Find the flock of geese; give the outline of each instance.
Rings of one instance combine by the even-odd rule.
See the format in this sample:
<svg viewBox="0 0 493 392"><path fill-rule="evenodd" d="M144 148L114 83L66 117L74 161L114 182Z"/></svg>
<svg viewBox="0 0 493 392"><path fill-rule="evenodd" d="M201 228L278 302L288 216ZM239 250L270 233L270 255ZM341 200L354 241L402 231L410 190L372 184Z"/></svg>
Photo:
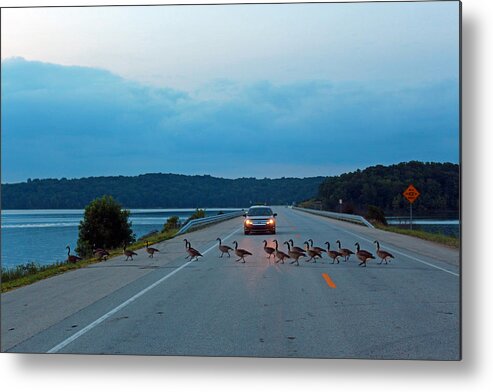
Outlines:
<svg viewBox="0 0 493 392"><path fill-rule="evenodd" d="M317 259L321 259L324 252L332 259L332 264L340 262L339 258L343 257L345 262L349 261L351 255L355 254L360 261L359 266L366 267L366 264L369 259L376 259L374 255L370 252L360 248L358 241L354 244L356 247L355 252L349 249L341 247L341 240L335 241L339 246L337 250L330 250L330 242L326 241L327 249L312 245L314 240L310 239L304 242L304 248L299 247L294 245L294 241L291 239L282 243L288 247L287 252L280 250L278 241L274 238L275 247L269 246L267 241L263 240L264 245L263 249L269 260L274 256L274 262L283 264L288 258L293 260L289 263L299 265L299 259L303 257L309 257L306 262L312 261L316 263ZM223 244L221 239L217 238L218 243L218 248L221 253L220 258L227 254L229 258L231 250L239 257L234 261L241 261L245 263L245 257L253 254L249 251L238 247L237 241L233 241L234 248ZM376 249L376 254L381 260L379 264L383 263L388 264L394 256L390 252L380 249L380 243L375 239ZM184 238L187 253L191 260L198 260L202 255L196 249L192 248L190 242Z"/></svg>
<svg viewBox="0 0 493 392"><path fill-rule="evenodd" d="M353 254L360 260L359 266L365 267L368 260L377 258L370 252L360 248L360 244L357 242L353 245L356 247L355 252L347 248L341 248L341 240L337 240L338 250L332 250L328 241L325 242L326 248L313 246L313 240L309 239L304 242L304 249L295 245L292 239L283 242L287 247L287 252L280 250L278 241L274 238L275 247L270 246L266 240L262 240L264 244L263 249L270 261L272 256L274 256L274 262L283 264L286 260L291 259L290 264L295 264L299 266L299 259L303 257L309 257L306 262L312 261L316 263L318 259L322 259L322 256L325 252L331 260L332 258L332 264L340 262L341 257L346 263ZM254 255L250 251L238 247L238 242L233 240L234 248L227 245L223 244L221 239L217 238L221 258L226 254L231 257L230 252L234 251L238 258L234 261L245 263L245 257ZM190 261L196 261L203 256L199 251L192 247L190 241L184 238L185 248L187 254L186 259L190 259ZM390 262L394 256L387 251L380 249L380 243L375 239L376 249L376 254L381 260L379 264ZM94 244L93 249L93 255L100 260L108 260L109 252L102 248L97 248ZM123 246L123 254L126 258L125 261L132 260L137 253L126 249L126 245ZM67 262L75 263L83 259L70 253L70 246L67 246L68 252ZM158 249L150 247L148 242L146 242L146 251L151 259L155 253L160 251Z"/></svg>
<svg viewBox="0 0 493 392"><path fill-rule="evenodd" d="M106 249L102 248L97 248L94 243L92 251L94 257L98 258L99 261L103 260L107 260L110 253ZM75 263L83 259L78 256L70 254L70 246L67 244L66 249L68 250L66 262ZM131 250L126 250L126 243L123 248L123 254L126 258L125 261L128 261L128 259L133 260L133 256L138 255L137 253ZM159 252L157 248L149 247L149 243L147 240L145 249L151 259L154 257L154 253Z"/></svg>

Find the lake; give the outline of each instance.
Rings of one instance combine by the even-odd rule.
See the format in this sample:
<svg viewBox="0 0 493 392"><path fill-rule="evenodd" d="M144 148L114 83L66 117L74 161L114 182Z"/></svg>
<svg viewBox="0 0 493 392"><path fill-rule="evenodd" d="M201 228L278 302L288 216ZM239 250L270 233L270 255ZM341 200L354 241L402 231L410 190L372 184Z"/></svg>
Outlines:
<svg viewBox="0 0 493 392"><path fill-rule="evenodd" d="M453 219L437 219L417 218L413 220L413 229L418 230L426 231L427 232L441 234L454 237L459 239L460 233L460 227L459 220ZM394 218L390 217L392 218L387 218L387 223L390 225L406 229L410 228L409 222L409 218Z"/></svg>
<svg viewBox="0 0 493 392"><path fill-rule="evenodd" d="M44 265L67 259L67 251L66 246L70 245L72 254L74 255L78 237L78 225L83 218L84 210L2 210L1 215L1 260L3 269L30 262L34 262ZM130 219L134 234L138 238L154 230L161 230L164 224L169 217L174 215L179 217L181 222L185 221L196 209L131 209ZM226 212L239 210L233 208L215 209L206 209L206 216L216 215L220 211Z"/></svg>

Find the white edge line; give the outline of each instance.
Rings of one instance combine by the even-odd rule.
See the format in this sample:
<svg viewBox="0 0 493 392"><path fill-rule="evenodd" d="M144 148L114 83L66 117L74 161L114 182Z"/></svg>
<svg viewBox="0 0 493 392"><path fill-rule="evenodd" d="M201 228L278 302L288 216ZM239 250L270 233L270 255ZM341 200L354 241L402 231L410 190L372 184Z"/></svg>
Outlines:
<svg viewBox="0 0 493 392"><path fill-rule="evenodd" d="M147 287L143 289L136 294L94 321L76 333L72 335L54 347L47 351L47 353L56 353L104 321L149 291L187 266L193 262L188 260L188 262L179 267ZM223 238L224 241L242 229L242 226ZM216 243L201 253L204 255L217 246Z"/></svg>
<svg viewBox="0 0 493 392"><path fill-rule="evenodd" d="M403 256L424 264L445 272L458 277L460 276L459 274L448 270L437 266L415 257L402 252L397 250L394 248L387 246L386 247L386 248L394 252ZM369 239L358 235L350 231L337 227L337 229L361 239L370 242L368 243L372 243L372 240ZM317 215L323 217L325 217L321 215Z"/></svg>
<svg viewBox="0 0 493 392"><path fill-rule="evenodd" d="M403 256L432 267L448 273L455 276L459 277L459 274L440 267L415 257L407 254L403 252L399 251L394 248L387 246L386 247L386 248L394 252ZM351 234L356 237L369 242L369 243L373 243L370 239L360 236L349 231L343 230L345 229L340 229L340 230L345 232Z"/></svg>

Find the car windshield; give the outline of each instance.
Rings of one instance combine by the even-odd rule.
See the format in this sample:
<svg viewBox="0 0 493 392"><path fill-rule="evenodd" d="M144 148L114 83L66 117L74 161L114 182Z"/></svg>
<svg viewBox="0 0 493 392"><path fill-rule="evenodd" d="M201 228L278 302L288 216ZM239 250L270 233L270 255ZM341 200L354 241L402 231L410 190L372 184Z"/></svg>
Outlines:
<svg viewBox="0 0 493 392"><path fill-rule="evenodd" d="M269 208L250 208L247 215L252 216L270 216L273 214L271 209Z"/></svg>

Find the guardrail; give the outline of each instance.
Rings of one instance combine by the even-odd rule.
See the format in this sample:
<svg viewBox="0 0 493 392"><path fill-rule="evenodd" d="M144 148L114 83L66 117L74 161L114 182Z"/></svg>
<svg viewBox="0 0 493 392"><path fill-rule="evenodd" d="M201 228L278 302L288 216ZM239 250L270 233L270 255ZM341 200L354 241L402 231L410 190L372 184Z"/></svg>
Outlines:
<svg viewBox="0 0 493 392"><path fill-rule="evenodd" d="M339 213L327 211L318 210L296 207L293 206L292 208L298 210L330 218L346 221L353 223L361 224L371 228L375 227L363 217L358 215Z"/></svg>
<svg viewBox="0 0 493 392"><path fill-rule="evenodd" d="M241 216L246 212L240 209L240 211L236 211L217 215L209 217L194 219L190 221L182 227L180 229L177 234L178 235L182 234L190 230L190 229L213 223L222 221L230 219Z"/></svg>

